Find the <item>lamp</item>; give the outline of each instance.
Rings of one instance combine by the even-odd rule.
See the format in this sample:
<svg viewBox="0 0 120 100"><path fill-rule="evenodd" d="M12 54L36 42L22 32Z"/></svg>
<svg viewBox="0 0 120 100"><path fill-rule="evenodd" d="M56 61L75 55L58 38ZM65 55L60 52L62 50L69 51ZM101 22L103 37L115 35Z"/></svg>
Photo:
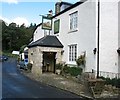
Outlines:
<svg viewBox="0 0 120 100"><path fill-rule="evenodd" d="M94 48L93 53L96 54L97 48Z"/></svg>
<svg viewBox="0 0 120 100"><path fill-rule="evenodd" d="M117 51L118 53L119 55L120 53L120 49L119 47Z"/></svg>
<svg viewBox="0 0 120 100"><path fill-rule="evenodd" d="M63 55L64 51L63 49L61 52L61 55Z"/></svg>

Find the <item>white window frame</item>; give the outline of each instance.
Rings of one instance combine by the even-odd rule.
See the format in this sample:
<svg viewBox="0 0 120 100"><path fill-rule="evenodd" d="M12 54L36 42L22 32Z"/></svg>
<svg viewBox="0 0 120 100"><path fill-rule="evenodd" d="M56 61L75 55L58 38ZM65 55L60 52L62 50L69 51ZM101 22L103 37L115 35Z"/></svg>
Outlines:
<svg viewBox="0 0 120 100"><path fill-rule="evenodd" d="M70 14L69 15L69 22L70 20L69 27L70 31L77 30L78 26L78 11L76 11Z"/></svg>
<svg viewBox="0 0 120 100"><path fill-rule="evenodd" d="M73 44L68 46L69 48L69 59L67 59L71 62L72 62L76 61L77 57L77 44Z"/></svg>

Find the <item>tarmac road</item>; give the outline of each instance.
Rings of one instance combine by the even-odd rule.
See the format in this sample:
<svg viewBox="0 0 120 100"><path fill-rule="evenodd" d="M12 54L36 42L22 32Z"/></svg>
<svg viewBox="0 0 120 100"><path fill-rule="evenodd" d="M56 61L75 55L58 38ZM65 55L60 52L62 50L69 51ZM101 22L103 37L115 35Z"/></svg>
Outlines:
<svg viewBox="0 0 120 100"><path fill-rule="evenodd" d="M79 96L66 91L61 90L50 86L44 85L46 84L39 83L30 79L27 77L21 74L19 70L18 70L16 66L17 66L16 60L12 58L9 58L8 61L3 62L2 67L2 98L27 98L25 99L30 98L83 98Z"/></svg>

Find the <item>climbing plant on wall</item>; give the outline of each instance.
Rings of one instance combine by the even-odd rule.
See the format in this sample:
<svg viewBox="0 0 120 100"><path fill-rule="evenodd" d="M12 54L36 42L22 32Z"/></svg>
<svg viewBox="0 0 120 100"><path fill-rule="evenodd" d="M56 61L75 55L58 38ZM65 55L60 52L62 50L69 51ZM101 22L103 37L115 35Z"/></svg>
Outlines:
<svg viewBox="0 0 120 100"><path fill-rule="evenodd" d="M84 54L79 56L77 60L76 58L76 62L78 66L79 66L83 65L85 68L86 61L85 57L86 59L85 54L84 52Z"/></svg>

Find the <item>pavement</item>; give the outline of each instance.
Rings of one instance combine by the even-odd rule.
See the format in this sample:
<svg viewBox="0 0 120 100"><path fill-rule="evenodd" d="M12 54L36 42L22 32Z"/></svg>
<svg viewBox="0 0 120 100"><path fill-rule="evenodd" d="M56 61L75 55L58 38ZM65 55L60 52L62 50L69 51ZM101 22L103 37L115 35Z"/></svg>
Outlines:
<svg viewBox="0 0 120 100"><path fill-rule="evenodd" d="M32 73L24 71L22 71L24 75L25 75L30 78L37 81L51 86L56 87L60 89L62 89L76 94L85 98L89 99L93 99L93 98L88 89L86 86L81 84L77 81L74 80L76 79L73 79L67 78L61 75L59 75L52 73L44 73L41 75L37 77Z"/></svg>

